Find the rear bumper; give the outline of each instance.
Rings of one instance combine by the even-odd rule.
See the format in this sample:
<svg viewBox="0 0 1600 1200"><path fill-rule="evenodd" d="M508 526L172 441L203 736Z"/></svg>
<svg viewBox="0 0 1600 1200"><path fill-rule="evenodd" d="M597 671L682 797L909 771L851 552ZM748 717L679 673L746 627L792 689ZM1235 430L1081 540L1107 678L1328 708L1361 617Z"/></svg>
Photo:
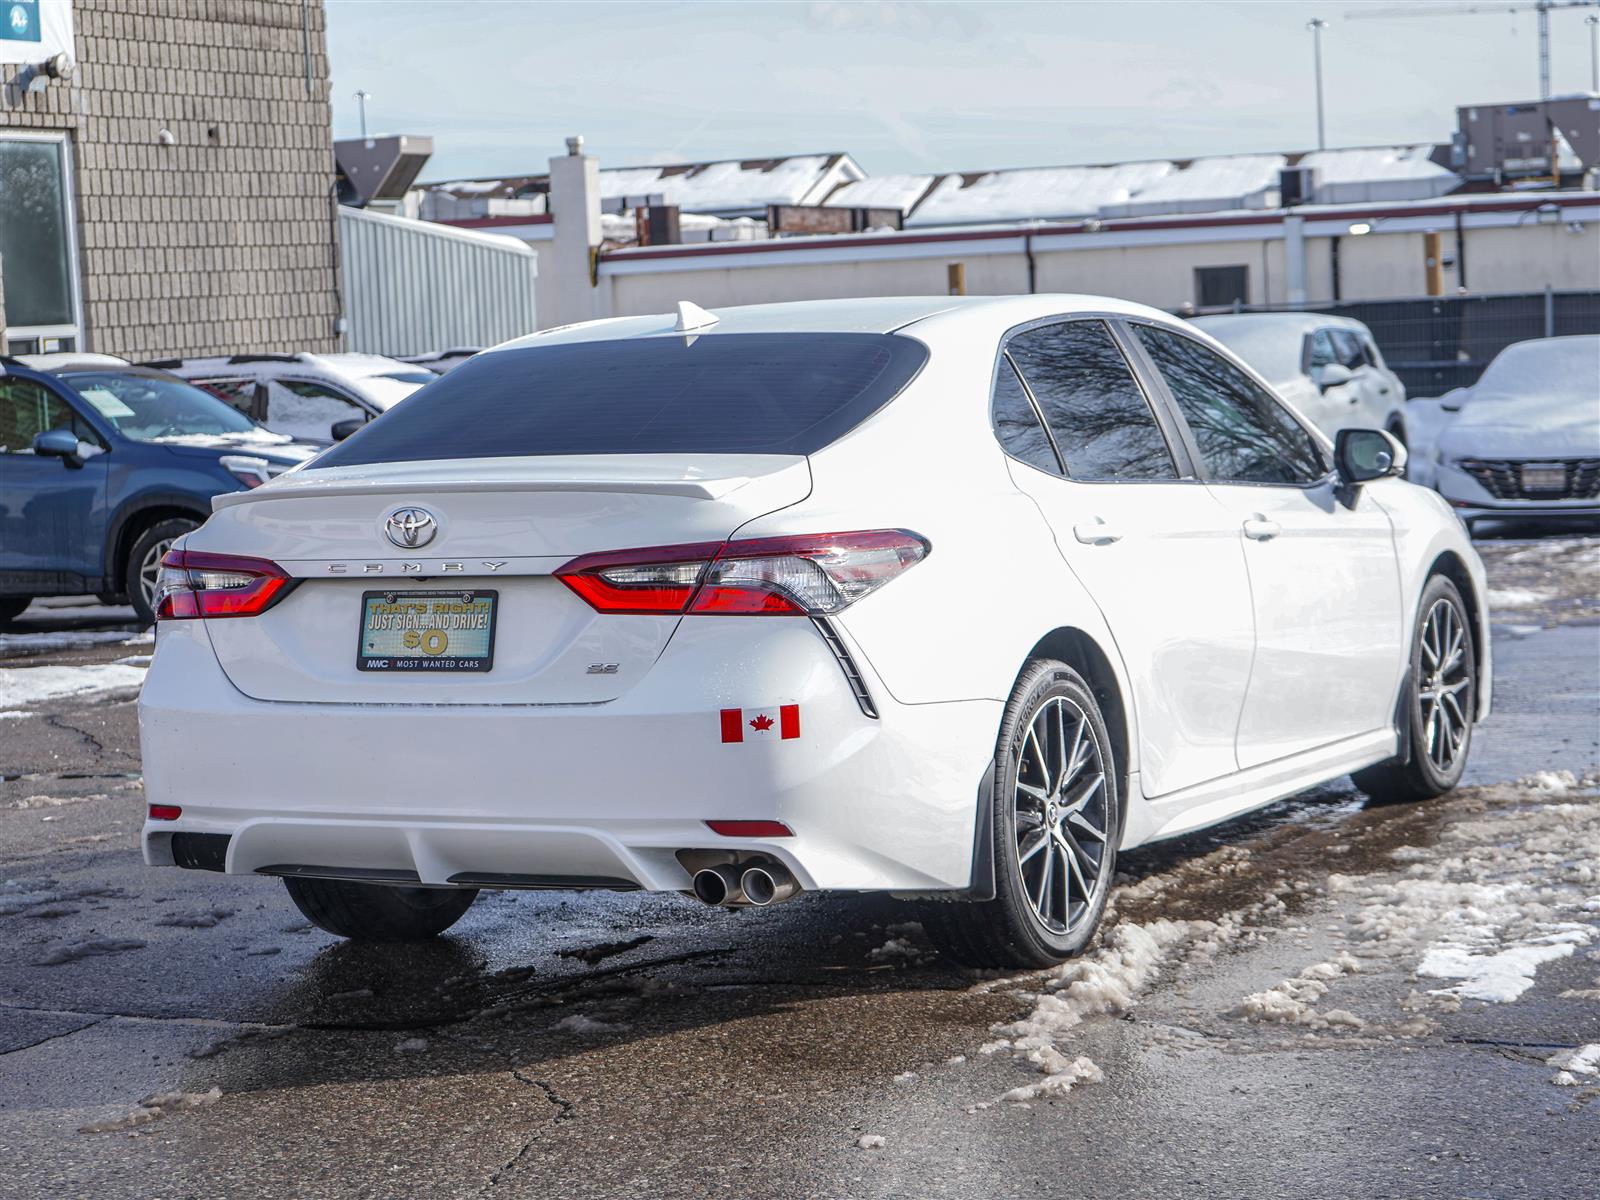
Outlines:
<svg viewBox="0 0 1600 1200"><path fill-rule="evenodd" d="M228 834L228 873L322 873L446 885L639 887L649 890L688 890L691 879L676 857L677 850L761 851L782 860L805 888L919 891L966 887L969 882L977 790L991 754L1002 706L989 701L901 706L868 674L880 718L866 717L833 654L809 621L705 617L683 625L646 679L620 699L602 704L547 706L286 704L246 698L223 675L200 621L164 625L139 706L148 802L182 807L178 821L147 821L142 839L147 863L170 866L174 832ZM782 703L799 705L800 737L743 727L743 742L724 743L720 710L739 707L749 719ZM795 832L791 839L733 839L711 833L706 820L758 818L781 821Z"/></svg>

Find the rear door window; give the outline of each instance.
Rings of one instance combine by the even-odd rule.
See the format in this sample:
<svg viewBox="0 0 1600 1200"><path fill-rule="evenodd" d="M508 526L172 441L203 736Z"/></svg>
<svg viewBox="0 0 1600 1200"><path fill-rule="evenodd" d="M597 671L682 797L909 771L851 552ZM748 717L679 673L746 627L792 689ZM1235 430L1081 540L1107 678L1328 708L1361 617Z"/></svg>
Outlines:
<svg viewBox="0 0 1600 1200"><path fill-rule="evenodd" d="M1302 486L1318 481L1328 468L1318 443L1275 398L1240 368L1197 341L1164 329L1136 324L1137 335L1161 373L1198 446L1207 477L1212 481L1278 484Z"/></svg>
<svg viewBox="0 0 1600 1200"><path fill-rule="evenodd" d="M1061 474L1060 464L1053 446L1009 356L1002 354L997 373L991 410L996 437L1008 454L1038 469L1054 474Z"/></svg>
<svg viewBox="0 0 1600 1200"><path fill-rule="evenodd" d="M929 357L921 342L889 334L830 333L715 334L668 336L526 347L478 354L317 459L318 468L379 462L512 456L717 453L811 454L834 441L888 403L909 383Z"/></svg>
<svg viewBox="0 0 1600 1200"><path fill-rule="evenodd" d="M1147 400L1107 326L1100 320L1077 320L1030 329L1011 338L1006 348L1043 414L1070 479L1089 481L1177 479L1177 472L1169 448Z"/></svg>

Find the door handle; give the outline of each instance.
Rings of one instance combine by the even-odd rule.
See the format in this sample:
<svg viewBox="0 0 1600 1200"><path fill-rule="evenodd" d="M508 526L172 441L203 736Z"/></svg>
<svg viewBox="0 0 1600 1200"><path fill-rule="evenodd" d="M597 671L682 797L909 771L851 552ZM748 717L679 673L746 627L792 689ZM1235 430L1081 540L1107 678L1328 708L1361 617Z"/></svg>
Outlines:
<svg viewBox="0 0 1600 1200"><path fill-rule="evenodd" d="M1107 523L1103 519L1097 518L1092 522L1080 522L1073 526L1074 537L1081 543L1091 545L1104 545L1113 543L1123 539L1124 533L1120 528Z"/></svg>
<svg viewBox="0 0 1600 1200"><path fill-rule="evenodd" d="M1243 532L1246 537L1258 541L1268 541L1281 533L1281 527L1279 523L1258 516L1246 519L1243 523Z"/></svg>

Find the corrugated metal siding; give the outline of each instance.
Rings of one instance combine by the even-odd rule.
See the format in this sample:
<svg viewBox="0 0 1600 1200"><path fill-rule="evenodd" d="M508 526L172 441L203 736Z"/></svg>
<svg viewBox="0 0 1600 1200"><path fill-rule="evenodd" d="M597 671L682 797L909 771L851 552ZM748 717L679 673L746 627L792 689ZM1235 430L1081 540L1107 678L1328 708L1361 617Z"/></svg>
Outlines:
<svg viewBox="0 0 1600 1200"><path fill-rule="evenodd" d="M392 215L341 207L339 211L343 293L349 326L347 348L352 351L391 355L416 354L459 346L490 346L537 330L535 307L536 259L532 248L517 239L457 230Z"/></svg>

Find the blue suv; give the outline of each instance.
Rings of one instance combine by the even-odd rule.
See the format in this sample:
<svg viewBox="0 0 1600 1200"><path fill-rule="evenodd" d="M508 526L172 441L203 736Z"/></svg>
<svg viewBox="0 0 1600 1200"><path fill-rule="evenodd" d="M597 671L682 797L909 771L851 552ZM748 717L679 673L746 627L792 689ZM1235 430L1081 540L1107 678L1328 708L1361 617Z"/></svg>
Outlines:
<svg viewBox="0 0 1600 1200"><path fill-rule="evenodd" d="M218 398L170 374L98 355L59 355L32 361L0 357L0 625L15 619L37 596L94 594L107 603L131 602L143 622L153 621L154 587L161 559L174 540L201 524L209 515L214 494L256 487L321 449L267 431Z"/></svg>

